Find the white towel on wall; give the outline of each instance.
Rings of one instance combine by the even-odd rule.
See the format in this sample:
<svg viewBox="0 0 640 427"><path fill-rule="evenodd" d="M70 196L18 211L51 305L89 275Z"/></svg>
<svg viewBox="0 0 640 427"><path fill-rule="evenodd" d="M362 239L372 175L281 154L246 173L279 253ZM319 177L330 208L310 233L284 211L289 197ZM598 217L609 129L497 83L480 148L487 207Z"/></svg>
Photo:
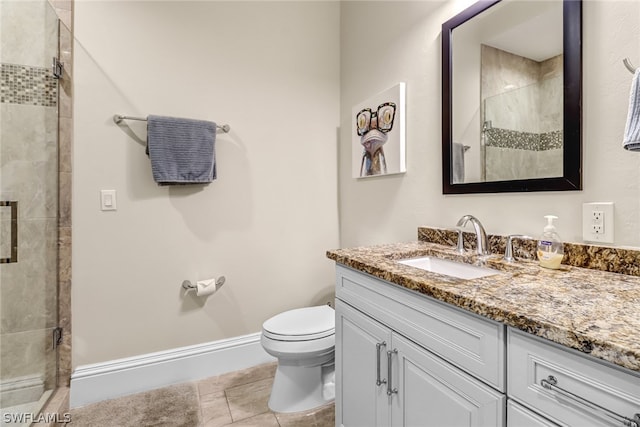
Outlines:
<svg viewBox="0 0 640 427"><path fill-rule="evenodd" d="M640 67L635 72L632 82L629 100L629 107L625 129L623 144L624 148L630 151L640 151Z"/></svg>

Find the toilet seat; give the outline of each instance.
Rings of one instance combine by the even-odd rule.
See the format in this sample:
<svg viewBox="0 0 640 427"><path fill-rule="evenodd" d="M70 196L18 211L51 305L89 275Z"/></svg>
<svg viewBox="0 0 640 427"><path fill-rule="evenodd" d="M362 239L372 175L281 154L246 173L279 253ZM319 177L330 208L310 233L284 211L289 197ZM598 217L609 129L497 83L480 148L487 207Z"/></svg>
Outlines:
<svg viewBox="0 0 640 427"><path fill-rule="evenodd" d="M263 323L263 335L270 339L281 341L308 341L321 339L335 334L335 312L330 306L322 305L324 306L309 307L290 310L279 314L269 319Z"/></svg>

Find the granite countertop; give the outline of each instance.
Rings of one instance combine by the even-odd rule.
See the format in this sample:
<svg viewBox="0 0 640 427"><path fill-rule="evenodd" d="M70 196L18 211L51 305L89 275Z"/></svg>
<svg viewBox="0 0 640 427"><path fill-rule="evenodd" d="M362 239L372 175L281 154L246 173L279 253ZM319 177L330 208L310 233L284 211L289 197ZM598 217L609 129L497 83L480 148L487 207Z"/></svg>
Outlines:
<svg viewBox="0 0 640 427"><path fill-rule="evenodd" d="M513 263L506 263L499 254L485 260L484 266L499 270L499 274L476 279L465 280L429 272L397 263L399 259L430 255L472 263L482 262L472 251L462 255L456 253L453 246L430 242L418 241L414 242L332 250L327 252L327 257L341 264L524 331L580 351L640 373L640 277L572 266L563 264L560 270L543 269L536 261L519 260Z"/></svg>

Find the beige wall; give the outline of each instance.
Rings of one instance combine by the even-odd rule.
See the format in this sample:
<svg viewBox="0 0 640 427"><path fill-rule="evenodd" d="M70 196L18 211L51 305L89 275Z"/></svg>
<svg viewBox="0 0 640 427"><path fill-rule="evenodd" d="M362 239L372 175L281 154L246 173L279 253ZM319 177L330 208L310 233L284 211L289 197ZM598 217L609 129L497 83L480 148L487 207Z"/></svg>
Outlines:
<svg viewBox="0 0 640 427"><path fill-rule="evenodd" d="M559 230L565 241L581 241L581 203L589 201L616 202L616 243L640 247L640 155L621 150L631 76L620 61L628 56L639 65L640 37L638 2L590 1L584 2L584 191L576 192L442 196L441 191L441 64L440 25L472 2L452 1L297 2L78 2L76 10L76 75L74 173L73 350L74 366L257 332L263 320L284 309L323 302L333 286L332 266L323 253L332 247L415 240L418 225L451 227L462 214L478 215L490 233L540 233L545 213L560 215ZM110 120L114 113L145 115L151 113L211 119L231 124L232 133L218 138L218 180L200 191L189 188L159 188L153 183L143 147ZM351 106L401 81L407 82L407 174L359 180L351 178ZM179 283L224 273L228 283L205 303L182 296ZM114 188L118 191L118 212L99 212L98 190ZM131 123L131 131L144 138L144 124Z"/></svg>
<svg viewBox="0 0 640 427"><path fill-rule="evenodd" d="M441 195L441 24L466 7L470 2L354 2L342 2L341 15L341 124L339 158L340 218L341 246L349 246L398 241L415 240L417 225L452 227L463 214L472 214L480 218L488 232L498 234L526 233L538 236L544 225L543 215L550 213L559 215L558 230L565 241L582 241L581 215L583 202L600 201L615 201L615 232L617 245L640 246L640 154L627 152L621 148L632 76L621 63L626 56L640 66L640 30L639 26L640 2L606 1L585 1L583 12L583 94L584 192L548 192L511 194ZM392 85L403 80L407 85L407 174L356 180L351 178L350 163L351 105ZM387 35L373 50L370 35L381 30L371 31L377 22Z"/></svg>
<svg viewBox="0 0 640 427"><path fill-rule="evenodd" d="M74 366L222 339L260 331L262 322L274 314L292 308L327 302L333 289L333 267L325 258L326 249L338 247L336 131L339 120L339 3L332 2L108 2L76 2L75 19L75 129L73 199L73 362ZM116 126L111 119L114 113L136 115L159 114L212 120L231 125L231 134L217 136L217 180L205 187L158 187L153 181L145 149L135 138L146 138L144 123L130 122L130 129ZM205 301L182 293L181 281L202 279L225 274L225 287ZM117 212L99 211L99 190L117 189Z"/></svg>

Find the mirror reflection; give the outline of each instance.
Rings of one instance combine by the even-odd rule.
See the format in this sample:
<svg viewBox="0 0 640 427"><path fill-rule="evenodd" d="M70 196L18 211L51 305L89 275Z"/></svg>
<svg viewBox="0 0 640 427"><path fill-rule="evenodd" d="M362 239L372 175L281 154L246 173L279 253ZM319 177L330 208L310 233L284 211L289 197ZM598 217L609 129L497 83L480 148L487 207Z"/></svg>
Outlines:
<svg viewBox="0 0 640 427"><path fill-rule="evenodd" d="M443 193L555 190L564 189L579 189L580 185L580 6L566 8L562 0L538 1L505 0L494 2L480 2L443 24ZM573 19L578 21L577 29L565 28ZM565 63L577 60L578 64L565 69ZM567 83L579 87L566 92ZM566 145L567 134L572 136ZM567 59L565 49L570 51Z"/></svg>
<svg viewBox="0 0 640 427"><path fill-rule="evenodd" d="M562 101L562 54L538 61L482 44L481 49L481 103L480 107L482 120L480 144L481 156L481 181L493 181L553 177L562 177L562 148L563 144Z"/></svg>

